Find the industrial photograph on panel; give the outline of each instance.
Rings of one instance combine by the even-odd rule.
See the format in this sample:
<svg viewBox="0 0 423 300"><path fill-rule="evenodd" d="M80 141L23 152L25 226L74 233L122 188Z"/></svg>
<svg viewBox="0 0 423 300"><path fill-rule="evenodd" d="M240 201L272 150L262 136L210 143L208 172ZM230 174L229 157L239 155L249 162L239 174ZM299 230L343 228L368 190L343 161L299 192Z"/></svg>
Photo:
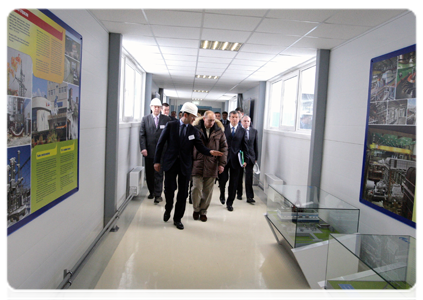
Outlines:
<svg viewBox="0 0 423 300"><path fill-rule="evenodd" d="M385 101L394 99L394 93L395 81L397 66L397 58L393 57L373 64L372 77L370 97L370 102L379 101Z"/></svg>
<svg viewBox="0 0 423 300"><path fill-rule="evenodd" d="M37 78L34 75L32 106L32 131L32 146L40 145L57 142L75 139L78 137L78 125L79 89L75 86L65 82L59 83L49 81Z"/></svg>
<svg viewBox="0 0 423 300"><path fill-rule="evenodd" d="M9 47L7 49L7 95L18 96L26 98L30 98L32 89L31 84L33 66L31 57L23 53Z"/></svg>
<svg viewBox="0 0 423 300"><path fill-rule="evenodd" d="M416 98L416 53L414 50L413 52L407 53L399 56L398 59L397 85L396 88L396 99Z"/></svg>
<svg viewBox="0 0 423 300"><path fill-rule="evenodd" d="M24 145L29 145L31 142L31 99L25 98L8 96L7 101L7 146L10 147Z"/></svg>
<svg viewBox="0 0 423 300"><path fill-rule="evenodd" d="M415 98L417 99L408 99L407 114L407 125L420 125L420 98Z"/></svg>
<svg viewBox="0 0 423 300"><path fill-rule="evenodd" d="M30 144L26 146L8 148L7 153L7 171L8 175L7 182L7 217L8 227L25 218L30 212L30 201L31 193L30 195L31 166L30 159L31 149Z"/></svg>

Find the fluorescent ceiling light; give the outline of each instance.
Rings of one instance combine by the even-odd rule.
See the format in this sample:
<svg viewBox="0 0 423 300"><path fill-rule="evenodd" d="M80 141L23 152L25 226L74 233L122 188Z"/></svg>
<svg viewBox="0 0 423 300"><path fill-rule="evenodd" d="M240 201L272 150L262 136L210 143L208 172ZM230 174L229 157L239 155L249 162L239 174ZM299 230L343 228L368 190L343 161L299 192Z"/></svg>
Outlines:
<svg viewBox="0 0 423 300"><path fill-rule="evenodd" d="M207 93L210 91L202 90L193 90L193 92L203 93Z"/></svg>
<svg viewBox="0 0 423 300"><path fill-rule="evenodd" d="M200 48L203 49L217 50L230 51L239 51L242 45L242 43L233 42L221 41L214 41L202 40L200 44Z"/></svg>
<svg viewBox="0 0 423 300"><path fill-rule="evenodd" d="M194 77L198 78L209 79L216 79L220 78L218 76L208 75L197 75Z"/></svg>

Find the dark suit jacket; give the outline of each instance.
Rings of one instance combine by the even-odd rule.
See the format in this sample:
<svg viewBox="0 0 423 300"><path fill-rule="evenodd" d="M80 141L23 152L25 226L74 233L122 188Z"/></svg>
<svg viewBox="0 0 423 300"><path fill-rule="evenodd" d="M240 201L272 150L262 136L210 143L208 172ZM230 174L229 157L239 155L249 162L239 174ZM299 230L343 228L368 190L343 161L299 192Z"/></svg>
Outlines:
<svg viewBox="0 0 423 300"><path fill-rule="evenodd" d="M248 164L253 164L253 165L256 163L254 162L258 160L258 149L257 138L258 140L257 134L257 130L253 128L250 125L249 130L249 138L247 141L249 158L248 162L247 160L246 160ZM246 136L245 139L247 136L246 134Z"/></svg>
<svg viewBox="0 0 423 300"><path fill-rule="evenodd" d="M154 163L160 163L163 155L162 170L167 171L171 168L177 159L179 159L181 171L185 176L190 177L191 175L193 159L193 147L195 146L198 151L204 155L211 156L210 150L204 146L199 134L198 130L189 124L186 130L185 138L182 142L179 136L180 120L172 121L167 123L159 139L156 149ZM167 141L167 149L163 154L164 146Z"/></svg>
<svg viewBox="0 0 423 300"><path fill-rule="evenodd" d="M153 115L151 114L143 117L142 119L140 131L140 136L139 140L140 146L141 151L145 149L147 150L147 158L154 158L157 143L162 132L166 124L170 121L169 117L162 114L159 115L159 120L158 127L156 128Z"/></svg>
<svg viewBox="0 0 423 300"><path fill-rule="evenodd" d="M248 161L249 155L248 150L248 146L245 137L245 129L240 125L238 125L233 138L232 136L230 123L225 126L225 135L227 140L228 148L228 152L227 165L231 165L232 168L241 167L238 158L238 154L240 150L244 152L244 161Z"/></svg>

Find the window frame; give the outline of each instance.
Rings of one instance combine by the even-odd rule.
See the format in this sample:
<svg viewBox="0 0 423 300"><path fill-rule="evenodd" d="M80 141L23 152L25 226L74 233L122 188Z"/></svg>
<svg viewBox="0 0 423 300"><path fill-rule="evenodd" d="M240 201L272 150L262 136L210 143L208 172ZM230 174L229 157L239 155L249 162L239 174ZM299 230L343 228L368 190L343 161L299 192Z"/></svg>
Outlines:
<svg viewBox="0 0 423 300"><path fill-rule="evenodd" d="M121 59L121 68L120 72L121 79L120 84L119 107L119 122L122 123L141 122L142 117L144 112L144 106L143 104L145 100L145 72L142 68L132 57L125 49L123 49ZM127 83L128 78L126 76L126 72L128 67L133 69L134 73L133 80L133 100L129 103L126 100L127 95L126 91ZM136 101L140 102L139 103L139 114L137 117L135 114L135 109L137 106ZM132 112L132 115L125 115L125 110L129 104L131 106L128 110ZM137 79L140 81L140 86L137 85ZM137 78L137 75L141 76Z"/></svg>
<svg viewBox="0 0 423 300"><path fill-rule="evenodd" d="M302 97L303 83L303 72L311 68L316 67L316 60L314 58L306 62L288 70L274 77L268 81L266 97L266 130L307 134L311 135L311 129L300 129L301 106L303 102L301 98ZM293 113L295 116L294 125L291 126L284 124L283 120L284 112L284 108L286 108L286 103L284 103L284 96L285 88L284 83L295 77L297 77L295 103L295 110ZM279 115L278 126L272 125L272 109L274 109L274 105L272 105L272 98L276 91L272 89L275 84L281 83L282 80L281 90L279 92Z"/></svg>

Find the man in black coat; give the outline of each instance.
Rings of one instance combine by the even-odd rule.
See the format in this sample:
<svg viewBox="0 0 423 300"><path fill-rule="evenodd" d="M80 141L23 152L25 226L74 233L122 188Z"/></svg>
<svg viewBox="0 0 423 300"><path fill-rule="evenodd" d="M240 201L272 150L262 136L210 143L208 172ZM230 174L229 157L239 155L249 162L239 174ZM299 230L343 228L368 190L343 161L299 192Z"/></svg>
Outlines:
<svg viewBox="0 0 423 300"><path fill-rule="evenodd" d="M160 113L162 106L160 99L154 98L149 105L152 113L142 118L140 132L140 136L139 140L141 152L145 159L145 170L147 185L149 192L148 198L151 199L155 198L154 203L157 204L163 200L161 196L163 188L163 172L156 172L154 169L154 157L157 143L162 132L170 118Z"/></svg>
<svg viewBox="0 0 423 300"><path fill-rule="evenodd" d="M257 130L250 126L251 118L245 114L241 121L242 126L246 131L246 137L248 148L249 157L247 161L246 159L247 164L245 168L245 185L247 200L248 203L253 204L255 203L254 197L253 184L253 168L258 159ZM242 200L242 191L243 173L242 171L239 177L237 192L237 199Z"/></svg>
<svg viewBox="0 0 423 300"><path fill-rule="evenodd" d="M188 187L191 177L193 157L193 147L195 146L198 151L204 155L211 156L223 156L222 152L206 148L200 138L198 130L191 125L194 120L197 116L198 109L195 104L188 102L183 105L181 110L183 113L180 120L172 121L168 122L163 131L159 139L156 149L154 161L154 169L159 172L162 169L165 173L165 196L166 200L165 211L163 219L166 223L169 219L173 206L175 190L178 188L178 192L175 207L175 211L173 219L175 226L179 229L185 229L181 221L184 214L186 205L186 199L188 195ZM167 143L167 150L163 152L165 143Z"/></svg>
<svg viewBox="0 0 423 300"><path fill-rule="evenodd" d="M235 198L238 183L238 179L246 164L245 163L241 166L238 156L241 150L244 154L244 160L247 161L249 157L247 144L245 138L245 130L239 123L239 114L235 111L231 111L229 114L229 118L230 124L226 125L225 129L225 133L228 145L228 149L227 164L219 179L220 197L221 204L225 204L225 190L226 184L229 178L228 195L226 204L229 211L233 211L233 202Z"/></svg>

